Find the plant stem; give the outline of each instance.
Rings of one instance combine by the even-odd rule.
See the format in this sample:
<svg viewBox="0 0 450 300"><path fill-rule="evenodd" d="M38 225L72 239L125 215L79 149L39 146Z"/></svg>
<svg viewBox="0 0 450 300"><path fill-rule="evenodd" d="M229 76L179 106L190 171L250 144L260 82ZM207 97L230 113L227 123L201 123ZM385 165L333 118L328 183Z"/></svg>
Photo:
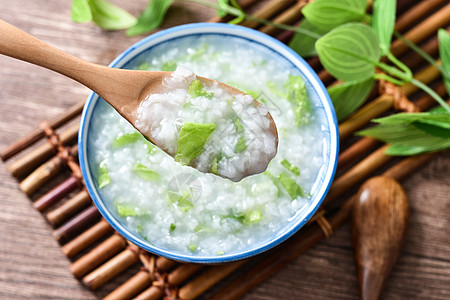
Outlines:
<svg viewBox="0 0 450 300"><path fill-rule="evenodd" d="M407 81L408 83L413 77L413 75L411 69L404 64L399 60L389 51L388 50L387 57L387 58L392 62L399 68L404 71L405 75L409 78Z"/></svg>
<svg viewBox="0 0 450 300"><path fill-rule="evenodd" d="M319 39L321 36L314 32L305 29L292 26L280 23L273 22L268 20L256 17L245 13L234 7L228 5L224 7L220 7L221 9L229 14L237 17L244 16L248 20L256 22L264 25L268 25L280 29L292 31L306 35L315 39ZM211 8L218 9L219 6L217 4L204 0L176 0L183 2L192 2L200 4Z"/></svg>
<svg viewBox="0 0 450 300"><path fill-rule="evenodd" d="M411 83L415 85L427 93L434 99L449 113L450 113L450 108L448 104L435 92L429 87L421 82L413 78L411 81Z"/></svg>
<svg viewBox="0 0 450 300"><path fill-rule="evenodd" d="M445 79L450 81L450 74L440 65L429 55L419 47L412 42L407 39L402 35L398 32L394 32L394 35L414 51L421 56L427 61L434 66L440 71L442 75Z"/></svg>

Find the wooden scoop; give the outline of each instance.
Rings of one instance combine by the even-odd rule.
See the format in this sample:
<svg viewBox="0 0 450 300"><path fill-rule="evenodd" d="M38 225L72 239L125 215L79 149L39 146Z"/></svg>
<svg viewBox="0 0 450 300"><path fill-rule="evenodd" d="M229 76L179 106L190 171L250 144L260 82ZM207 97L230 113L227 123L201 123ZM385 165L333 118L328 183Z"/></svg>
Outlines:
<svg viewBox="0 0 450 300"><path fill-rule="evenodd" d="M378 299L388 276L399 255L402 246L405 240L409 216L409 206L408 199L403 189L397 181L387 177L374 177L363 184L360 189L356 200L354 204L352 229L356 263L361 294L361 299L366 300Z"/></svg>
<svg viewBox="0 0 450 300"><path fill-rule="evenodd" d="M64 52L37 39L0 19L0 54L1 54L32 63L57 72L71 78L92 90L114 107L118 112L134 126L137 118L137 109L142 101L150 94L161 92L163 79L171 74L171 72L153 71L142 71L111 68L87 62ZM233 87L217 81L201 77L196 77L206 86L211 86L217 82L219 87L232 95L247 94ZM272 118L268 112L267 116L270 121L269 131L274 135L278 144L278 138L276 126ZM148 138L161 149L167 152L166 147L157 143L150 137L144 134ZM261 105L256 100L254 105Z"/></svg>

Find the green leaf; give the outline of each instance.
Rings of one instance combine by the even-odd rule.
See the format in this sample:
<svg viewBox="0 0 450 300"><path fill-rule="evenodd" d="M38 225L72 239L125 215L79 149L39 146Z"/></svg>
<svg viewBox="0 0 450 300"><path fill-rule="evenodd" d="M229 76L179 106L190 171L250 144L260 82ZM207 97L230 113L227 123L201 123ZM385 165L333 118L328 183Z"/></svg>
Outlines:
<svg viewBox="0 0 450 300"><path fill-rule="evenodd" d="M298 176L300 175L300 169L296 166L291 164L288 160L284 159L281 161L281 165L291 172L292 173Z"/></svg>
<svg viewBox="0 0 450 300"><path fill-rule="evenodd" d="M137 23L137 19L126 11L111 3L105 0L88 0L88 2L92 12L93 20L98 26L106 30L119 30L128 28Z"/></svg>
<svg viewBox="0 0 450 300"><path fill-rule="evenodd" d="M450 114L446 113L439 114L440 113L404 113L374 120L380 125L358 132L359 135L369 136L391 144L386 153L390 155L413 155L425 152L435 151L450 148Z"/></svg>
<svg viewBox="0 0 450 300"><path fill-rule="evenodd" d="M360 81L365 80L375 75L375 65L379 61L380 57L379 41L375 33L369 26L358 23L350 23L341 26L331 31L325 35L316 42L316 48L321 62L328 71L335 77L344 81Z"/></svg>
<svg viewBox="0 0 450 300"><path fill-rule="evenodd" d="M72 0L71 13L71 19L75 22L79 23L83 23L92 21L92 13L89 4L87 0Z"/></svg>
<svg viewBox="0 0 450 300"><path fill-rule="evenodd" d="M113 148L119 148L124 146L128 144L134 143L142 139L143 138L142 134L138 132L133 132L135 133L130 133L124 134L119 136L114 139L112 144Z"/></svg>
<svg viewBox="0 0 450 300"><path fill-rule="evenodd" d="M205 224L201 224L197 225L194 229L194 231L200 233L202 232L207 233L211 233L216 232L216 230L210 226L209 226Z"/></svg>
<svg viewBox="0 0 450 300"><path fill-rule="evenodd" d="M161 69L161 71L166 71L171 72L175 71L177 67L177 63L174 61L171 61L164 63Z"/></svg>
<svg viewBox="0 0 450 300"><path fill-rule="evenodd" d="M236 132L241 133L244 131L244 127L241 122L241 120L242 119L238 118L234 121L234 126L236 130Z"/></svg>
<svg viewBox="0 0 450 300"><path fill-rule="evenodd" d="M204 97L209 98L209 99L213 97L214 93L210 92L207 92L204 87L200 80L196 79L190 83L188 94L195 98L196 97Z"/></svg>
<svg viewBox="0 0 450 300"><path fill-rule="evenodd" d="M190 163L194 159L200 155L208 138L214 131L216 129L216 125L213 123L206 124L192 123L185 123L181 128L179 136L175 158L175 162L176 161L186 165Z"/></svg>
<svg viewBox="0 0 450 300"><path fill-rule="evenodd" d="M140 234L143 232L144 228L142 224L138 224L136 228L136 231Z"/></svg>
<svg viewBox="0 0 450 300"><path fill-rule="evenodd" d="M142 164L138 163L133 167L132 171L141 178L148 181L153 181L158 180L160 179L160 175L156 172L150 169L146 166Z"/></svg>
<svg viewBox="0 0 450 300"><path fill-rule="evenodd" d="M188 247L191 252L194 252L197 248L199 246L192 244L194 245L189 245Z"/></svg>
<svg viewBox="0 0 450 300"><path fill-rule="evenodd" d="M380 47L382 55L386 55L389 51L392 37L394 30L396 11L396 0L375 0L373 4L372 28L375 32L380 42Z"/></svg>
<svg viewBox="0 0 450 300"><path fill-rule="evenodd" d="M109 176L105 161L102 161L99 166L98 171L98 178L97 176L98 183L98 187L101 189L110 184L111 182L111 180Z"/></svg>
<svg viewBox="0 0 450 300"><path fill-rule="evenodd" d="M216 253L216 255L220 256L224 255L224 251L222 250L218 250Z"/></svg>
<svg viewBox="0 0 450 300"><path fill-rule="evenodd" d="M330 30L342 24L350 22L360 21L366 18L365 12L367 3L367 0L316 0L311 2L303 8L302 13L309 22L315 26L324 30Z"/></svg>
<svg viewBox="0 0 450 300"><path fill-rule="evenodd" d="M127 36L134 36L142 34L147 33L159 27L161 24L167 11L171 4L172 4L173 0L150 0L146 8L141 14L138 19L136 24L130 28L126 32Z"/></svg>
<svg viewBox="0 0 450 300"><path fill-rule="evenodd" d="M442 66L445 71L449 74L450 74L450 33L446 31L448 30L442 29L438 29L439 52L442 63ZM447 92L450 96L450 80L444 77L444 81L447 91Z"/></svg>
<svg viewBox="0 0 450 300"><path fill-rule="evenodd" d="M170 225L169 231L170 233L174 231L176 229L176 225L172 223Z"/></svg>
<svg viewBox="0 0 450 300"><path fill-rule="evenodd" d="M218 175L218 164L223 157L223 154L220 152L213 160L212 164L211 165L211 170L210 170L212 174Z"/></svg>
<svg viewBox="0 0 450 300"><path fill-rule="evenodd" d="M245 150L246 148L247 150L247 145L246 145L244 137L241 137L236 144L234 150L235 153L239 153Z"/></svg>
<svg viewBox="0 0 450 300"><path fill-rule="evenodd" d="M306 195L305 194L302 188L297 184L295 180L290 177L290 176L283 172L277 178L278 180L283 186L291 197L292 200L294 200L300 196L300 197L304 197Z"/></svg>
<svg viewBox="0 0 450 300"><path fill-rule="evenodd" d="M293 105L293 110L296 117L296 125L306 124L310 121L311 115L311 109L310 104L306 90L305 84L301 76L293 76L289 75L288 81L284 84L287 91L287 98Z"/></svg>
<svg viewBox="0 0 450 300"><path fill-rule="evenodd" d="M303 57L311 57L317 55L315 45L317 38L315 38L300 32L296 32L290 42L289 46L300 55ZM328 30L324 30L312 24L305 18L300 24L298 28L304 29L309 31L314 32L321 36L328 32Z"/></svg>
<svg viewBox="0 0 450 300"><path fill-rule="evenodd" d="M126 204L118 203L117 200L114 204L116 208L118 213L121 217L136 216L138 215L135 207L129 204Z"/></svg>
<svg viewBox="0 0 450 300"><path fill-rule="evenodd" d="M369 79L362 81L344 82L337 85L328 88L328 91L334 106L338 120L338 121L342 121L355 111L364 103L366 99L369 95L372 89L375 82L373 78L369 78Z"/></svg>
<svg viewBox="0 0 450 300"><path fill-rule="evenodd" d="M167 195L169 202L176 204L176 205L182 212L186 212L190 210L190 209L194 207L194 204L190 201L192 201L192 194L190 191L186 190L184 191L176 192L170 191L169 190Z"/></svg>

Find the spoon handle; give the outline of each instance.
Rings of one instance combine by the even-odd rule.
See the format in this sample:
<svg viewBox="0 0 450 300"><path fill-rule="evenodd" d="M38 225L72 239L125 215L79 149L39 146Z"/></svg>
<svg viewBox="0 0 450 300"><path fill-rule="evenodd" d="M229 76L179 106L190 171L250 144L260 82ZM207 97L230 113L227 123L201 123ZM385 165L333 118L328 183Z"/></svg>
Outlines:
<svg viewBox="0 0 450 300"><path fill-rule="evenodd" d="M34 64L57 72L73 79L81 83L90 88L95 90L96 85L91 72L87 72L92 70L96 73L101 73L94 70L103 66L96 65L75 57L60 50L28 34L8 23L0 19L0 54L8 56Z"/></svg>

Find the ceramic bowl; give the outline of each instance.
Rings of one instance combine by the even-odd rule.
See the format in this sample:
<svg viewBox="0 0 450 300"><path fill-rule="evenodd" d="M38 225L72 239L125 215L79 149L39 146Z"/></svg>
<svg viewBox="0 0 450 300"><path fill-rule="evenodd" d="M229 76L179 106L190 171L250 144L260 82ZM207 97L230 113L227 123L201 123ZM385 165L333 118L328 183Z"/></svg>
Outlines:
<svg viewBox="0 0 450 300"><path fill-rule="evenodd" d="M308 86L308 96L315 101L315 109L322 110L323 119L321 124L324 135L324 146L323 153L324 163L314 184L314 192L300 214L296 214L289 222L268 240L240 251L219 256L200 256L192 254L179 253L170 249L166 249L153 245L137 234L126 228L121 220L114 215L103 200L94 177L96 168L93 164L89 151L90 145L89 137L91 122L97 113L96 108L103 100L93 92L88 98L82 116L79 134L79 155L80 165L87 189L99 211L114 229L128 240L149 252L175 260L192 263L206 263L211 264L228 262L243 259L260 253L280 244L300 229L315 213L325 197L334 176L337 161L339 140L337 122L333 106L326 89L316 74L302 58L284 44L269 36L257 31L239 26L226 24L199 23L185 25L167 29L149 36L138 42L122 53L111 63L110 67L120 68L129 66L142 52L167 42L173 42L183 37L201 35L233 36L247 42L249 47L262 47L285 60L298 70Z"/></svg>

